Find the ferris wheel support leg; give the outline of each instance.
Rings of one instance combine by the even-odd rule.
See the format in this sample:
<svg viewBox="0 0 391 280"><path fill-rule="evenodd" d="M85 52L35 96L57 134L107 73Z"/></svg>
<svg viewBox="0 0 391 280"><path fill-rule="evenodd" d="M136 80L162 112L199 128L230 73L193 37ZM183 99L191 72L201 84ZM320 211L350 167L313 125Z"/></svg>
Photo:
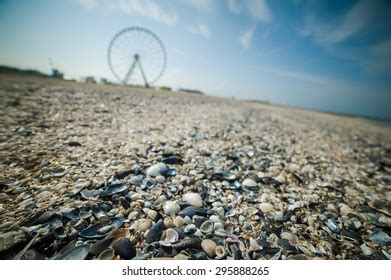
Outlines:
<svg viewBox="0 0 391 280"><path fill-rule="evenodd" d="M125 78L123 79L123 83L125 86L130 77L135 67L137 60L138 59L135 59L132 64L125 76Z"/></svg>
<svg viewBox="0 0 391 280"><path fill-rule="evenodd" d="M146 88L150 87L149 86L149 85L146 78L145 74L142 67L141 62L138 58L137 61L137 62L139 66L141 72L145 85Z"/></svg>

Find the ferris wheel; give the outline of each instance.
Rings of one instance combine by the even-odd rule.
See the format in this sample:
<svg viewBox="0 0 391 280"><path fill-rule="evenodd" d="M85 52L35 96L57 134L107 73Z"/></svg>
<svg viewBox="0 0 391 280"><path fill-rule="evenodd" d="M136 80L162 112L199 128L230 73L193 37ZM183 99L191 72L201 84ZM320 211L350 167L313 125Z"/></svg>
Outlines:
<svg viewBox="0 0 391 280"><path fill-rule="evenodd" d="M113 74L119 82L125 85L143 85L147 87L154 84L163 74L166 66L166 52L163 44L159 38L152 32L142 27L133 26L122 30L115 35L109 44L107 56L109 66Z"/></svg>

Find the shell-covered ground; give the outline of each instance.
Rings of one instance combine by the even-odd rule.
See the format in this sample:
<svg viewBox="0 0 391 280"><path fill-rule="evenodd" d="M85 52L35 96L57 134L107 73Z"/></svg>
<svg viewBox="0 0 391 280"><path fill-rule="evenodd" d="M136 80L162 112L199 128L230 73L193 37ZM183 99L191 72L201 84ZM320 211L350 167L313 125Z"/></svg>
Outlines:
<svg viewBox="0 0 391 280"><path fill-rule="evenodd" d="M391 259L391 129L368 120L200 95L100 85L84 85L71 82L1 76L0 85L0 259L154 259L163 258L186 259Z"/></svg>

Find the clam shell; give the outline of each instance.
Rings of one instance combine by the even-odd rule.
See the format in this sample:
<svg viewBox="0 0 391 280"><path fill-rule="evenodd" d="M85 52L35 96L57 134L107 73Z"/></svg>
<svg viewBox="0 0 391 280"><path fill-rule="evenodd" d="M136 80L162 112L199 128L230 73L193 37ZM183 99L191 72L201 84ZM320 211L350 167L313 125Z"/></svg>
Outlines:
<svg viewBox="0 0 391 280"><path fill-rule="evenodd" d="M174 201L166 201L163 206L163 210L166 215L172 215L178 213L180 210L179 204Z"/></svg>
<svg viewBox="0 0 391 280"><path fill-rule="evenodd" d="M227 253L224 246L220 245L219 245L217 246L216 246L215 250L215 254L217 259L220 259L224 258L227 254Z"/></svg>
<svg viewBox="0 0 391 280"><path fill-rule="evenodd" d="M171 243L173 243L177 242L179 238L179 233L174 229L170 228L166 230L166 236L165 240Z"/></svg>
<svg viewBox="0 0 391 280"><path fill-rule="evenodd" d="M272 204L268 203L262 203L259 205L259 209L264 213L269 213L273 211L274 209Z"/></svg>
<svg viewBox="0 0 391 280"><path fill-rule="evenodd" d="M183 200L187 202L191 205L195 207L201 207L203 206L203 202L201 196L197 193L187 193L182 196Z"/></svg>
<svg viewBox="0 0 391 280"><path fill-rule="evenodd" d="M212 233L214 228L214 225L212 221L208 220L206 220L200 227L201 232L205 233L206 234Z"/></svg>

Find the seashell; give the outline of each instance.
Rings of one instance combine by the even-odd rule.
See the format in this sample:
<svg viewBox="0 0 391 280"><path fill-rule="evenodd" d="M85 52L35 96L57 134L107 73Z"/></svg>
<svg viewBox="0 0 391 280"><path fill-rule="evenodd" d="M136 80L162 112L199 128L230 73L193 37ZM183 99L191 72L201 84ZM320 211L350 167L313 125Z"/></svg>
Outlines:
<svg viewBox="0 0 391 280"><path fill-rule="evenodd" d="M76 246L68 250L63 254L55 259L59 260L84 260L87 256L89 253L91 246L90 244L83 244Z"/></svg>
<svg viewBox="0 0 391 280"><path fill-rule="evenodd" d="M183 200L187 202L191 205L195 207L199 207L199 208L203 206L203 202L201 196L197 193L187 193L182 196Z"/></svg>
<svg viewBox="0 0 391 280"><path fill-rule="evenodd" d="M166 236L165 240L171 243L173 243L177 242L179 238L179 234L178 233L175 229L170 228L166 230Z"/></svg>
<svg viewBox="0 0 391 280"><path fill-rule="evenodd" d="M129 260L136 256L137 254L136 248L132 242L127 238L123 238L125 239L121 239L115 242L114 243L112 246L116 254L119 255L122 259Z"/></svg>
<svg viewBox="0 0 391 280"><path fill-rule="evenodd" d="M217 180L224 181L234 181L236 180L236 176L234 174L227 172L221 171L223 172L217 172L212 175L212 178Z"/></svg>
<svg viewBox="0 0 391 280"><path fill-rule="evenodd" d="M145 240L146 243L151 243L159 240L162 233L163 232L164 222L161 218L160 220L153 225L149 230Z"/></svg>
<svg viewBox="0 0 391 280"><path fill-rule="evenodd" d="M187 216L191 218L195 215L204 216L206 217L207 216L211 213L211 210L202 208L192 207L194 206L191 206L187 207L178 213L178 215L184 218Z"/></svg>
<svg viewBox="0 0 391 280"><path fill-rule="evenodd" d="M180 216L176 216L173 222L175 227L181 228L184 224L184 219Z"/></svg>
<svg viewBox="0 0 391 280"><path fill-rule="evenodd" d="M382 245L389 246L391 245L391 238L388 234L383 231L377 229L370 235L370 239L373 241Z"/></svg>
<svg viewBox="0 0 391 280"><path fill-rule="evenodd" d="M223 237L227 236L227 233L225 229L223 228L218 228L218 229L214 231L214 233L216 236Z"/></svg>
<svg viewBox="0 0 391 280"><path fill-rule="evenodd" d="M184 232L187 234L191 234L195 233L197 229L195 225L193 224L189 224L184 228Z"/></svg>
<svg viewBox="0 0 391 280"><path fill-rule="evenodd" d="M268 203L262 203L259 205L259 209L264 213L269 213L273 211L274 210L272 204Z"/></svg>
<svg viewBox="0 0 391 280"><path fill-rule="evenodd" d="M164 223L164 228L170 228L174 227L174 223L172 218L170 217L166 217L165 219L164 217L163 225Z"/></svg>
<svg viewBox="0 0 391 280"><path fill-rule="evenodd" d="M88 200L95 199L99 196L100 196L102 192L103 191L98 189L96 190L82 190L80 193L80 195L84 198Z"/></svg>
<svg viewBox="0 0 391 280"><path fill-rule="evenodd" d="M335 221L331 219L327 219L327 222L326 220L325 224L333 233L337 233L337 235L340 231L340 229L338 225Z"/></svg>
<svg viewBox="0 0 391 280"><path fill-rule="evenodd" d="M163 206L163 210L166 215L170 215L177 214L180 210L180 208L178 204L174 201L166 201Z"/></svg>
<svg viewBox="0 0 391 280"><path fill-rule="evenodd" d="M158 216L158 212L154 210L148 210L147 215L148 218L154 221L156 220Z"/></svg>
<svg viewBox="0 0 391 280"><path fill-rule="evenodd" d="M90 250L90 254L93 255L98 255L102 253L105 250L112 244L115 239L114 237L107 237L107 238L97 241L96 243L91 246Z"/></svg>
<svg viewBox="0 0 391 280"><path fill-rule="evenodd" d="M163 159L162 161L167 164L182 164L184 163L181 157L177 155L172 155L170 156L169 156Z"/></svg>
<svg viewBox="0 0 391 280"><path fill-rule="evenodd" d="M226 237L226 241L231 243L235 243L239 241L239 240L238 236L234 235L235 234L230 234L230 235Z"/></svg>
<svg viewBox="0 0 391 280"><path fill-rule="evenodd" d="M285 232L285 231L280 234L280 237L286 239L293 245L295 245L298 241L298 237L296 235L289 232Z"/></svg>
<svg viewBox="0 0 391 280"><path fill-rule="evenodd" d="M135 176L132 176L129 181L129 182L131 185L140 186L142 183L143 176L139 175Z"/></svg>
<svg viewBox="0 0 391 280"><path fill-rule="evenodd" d="M51 175L54 177L63 177L67 172L68 171L64 168L56 168L51 171Z"/></svg>
<svg viewBox="0 0 391 280"><path fill-rule="evenodd" d="M244 190L251 191L255 191L253 192L259 191L260 187L257 185L259 184L252 179L248 178L246 179L242 182L242 186Z"/></svg>
<svg viewBox="0 0 391 280"><path fill-rule="evenodd" d="M136 230L143 232L145 232L149 229L150 229L153 223L152 220L148 219L142 219L138 221L136 228Z"/></svg>
<svg viewBox="0 0 391 280"><path fill-rule="evenodd" d="M343 215L347 215L353 212L353 211L350 207L345 204L341 204L340 207L340 213Z"/></svg>
<svg viewBox="0 0 391 280"><path fill-rule="evenodd" d="M176 243L172 244L172 248L179 252L183 250L191 248L196 249L201 249L201 241L199 238L195 237L191 238L187 238L182 240L180 240Z"/></svg>
<svg viewBox="0 0 391 280"><path fill-rule="evenodd" d="M360 245L360 247L364 255L368 256L372 254L373 252L367 245L363 243L363 244Z"/></svg>
<svg viewBox="0 0 391 280"><path fill-rule="evenodd" d="M120 184L115 184L111 185L105 190L102 192L100 196L102 197L106 197L111 195L123 192L129 189L129 185L125 183L118 183Z"/></svg>
<svg viewBox="0 0 391 280"><path fill-rule="evenodd" d="M129 238L130 238L130 232L128 228L119 228L115 230L108 235L107 236L106 238L110 238L113 237L114 239Z"/></svg>
<svg viewBox="0 0 391 280"><path fill-rule="evenodd" d="M206 220L200 227L201 232L205 233L206 234L212 233L214 228L214 225L212 221L208 220Z"/></svg>
<svg viewBox="0 0 391 280"><path fill-rule="evenodd" d="M107 249L100 253L100 254L97 259L102 260L114 260L116 258L114 249L113 248L109 248Z"/></svg>
<svg viewBox="0 0 391 280"><path fill-rule="evenodd" d="M216 259L224 259L222 258L226 257L227 253L224 246L218 245L215 249Z"/></svg>
<svg viewBox="0 0 391 280"><path fill-rule="evenodd" d="M168 170L169 169L165 163L157 163L148 168L148 169L146 173L149 177L156 177L160 175L165 177Z"/></svg>
<svg viewBox="0 0 391 280"><path fill-rule="evenodd" d="M81 236L88 239L99 238L103 237L110 233L112 231L118 228L123 224L125 219L123 218L113 218L113 219L105 223L98 224L90 227L84 230L80 233Z"/></svg>

